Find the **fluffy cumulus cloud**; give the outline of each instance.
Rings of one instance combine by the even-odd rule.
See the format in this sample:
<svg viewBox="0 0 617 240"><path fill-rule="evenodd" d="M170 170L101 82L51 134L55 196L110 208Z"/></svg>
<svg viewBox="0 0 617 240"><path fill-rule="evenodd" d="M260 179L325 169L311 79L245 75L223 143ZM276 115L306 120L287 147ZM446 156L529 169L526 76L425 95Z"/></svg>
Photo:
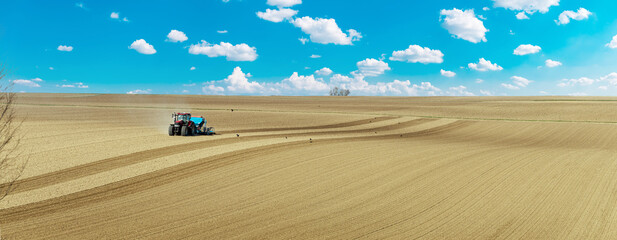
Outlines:
<svg viewBox="0 0 617 240"><path fill-rule="evenodd" d="M129 94L132 95L139 94L150 94L152 90L150 89L144 89L146 90L139 89L135 89L137 90L130 91L125 94Z"/></svg>
<svg viewBox="0 0 617 240"><path fill-rule="evenodd" d="M488 71L499 71L504 69L496 63L492 63L489 61L483 58L480 58L478 63L469 63L468 66L469 68L474 70L483 72Z"/></svg>
<svg viewBox="0 0 617 240"><path fill-rule="evenodd" d="M357 66L360 74L364 75L365 76L377 76L383 74L386 70L390 70L391 69L388 64L380 60L367 58L367 59L357 62Z"/></svg>
<svg viewBox="0 0 617 240"><path fill-rule="evenodd" d="M608 74L607 76L601 77L599 81L602 82L606 82L611 85L616 86L617 84L617 73L615 72Z"/></svg>
<svg viewBox="0 0 617 240"><path fill-rule="evenodd" d="M609 42L606 46L613 49L617 48L617 35L616 35L612 38L611 42Z"/></svg>
<svg viewBox="0 0 617 240"><path fill-rule="evenodd" d="M315 71L315 74L325 76L332 74L333 72L332 70L326 67L323 68L319 70Z"/></svg>
<svg viewBox="0 0 617 240"><path fill-rule="evenodd" d="M440 71L441 75L447 77L451 77L449 78L456 76L456 72L455 74L454 72L441 69Z"/></svg>
<svg viewBox="0 0 617 240"><path fill-rule="evenodd" d="M468 91L466 86L460 85L461 86L454 87L450 87L448 93L449 95L458 96L474 96L476 95Z"/></svg>
<svg viewBox="0 0 617 240"><path fill-rule="evenodd" d="M529 17L524 13L526 12L521 12L517 14L516 13L516 18L520 20L529 19Z"/></svg>
<svg viewBox="0 0 617 240"><path fill-rule="evenodd" d="M128 22L129 21L128 18L124 17L125 18L120 19L120 14L117 12L113 12L110 14L110 18L119 20L120 21Z"/></svg>
<svg viewBox="0 0 617 240"><path fill-rule="evenodd" d="M315 59L317 58L321 58L321 55L320 55L313 54L309 57Z"/></svg>
<svg viewBox="0 0 617 240"><path fill-rule="evenodd" d="M260 93L265 89L263 85L255 81L249 81L247 75L242 71L240 67L236 67L233 71L232 74L223 80L217 81L206 82L202 89L204 93L209 94L220 94L224 93L235 94L247 94Z"/></svg>
<svg viewBox="0 0 617 240"><path fill-rule="evenodd" d="M203 40L198 44L194 44L189 47L189 53L196 55L206 55L209 57L214 57L225 56L228 61L255 61L257 58L256 47L251 47L245 43L234 45L230 43L222 42L219 44L211 44Z"/></svg>
<svg viewBox="0 0 617 240"><path fill-rule="evenodd" d="M555 20L556 24L559 25L564 25L570 23L570 19L580 21L586 19L590 18L589 17L592 13L586 9L584 8L579 8L576 12L568 10L563 12L559 15L558 20Z"/></svg>
<svg viewBox="0 0 617 240"><path fill-rule="evenodd" d="M44 81L40 78L35 78L33 79L20 79L12 80L11 82L16 85L19 85L27 87L41 87L39 83Z"/></svg>
<svg viewBox="0 0 617 240"><path fill-rule="evenodd" d="M510 78L515 85L522 87L527 87L532 81L529 80L525 78L518 76L514 76Z"/></svg>
<svg viewBox="0 0 617 240"><path fill-rule="evenodd" d="M308 34L311 41L316 43L325 44L347 45L351 45L353 41L358 41L362 36L360 33L353 29L347 30L347 34L342 31L339 27L334 19L313 18L306 16L301 18L297 18L290 21L293 25L301 29L304 33Z"/></svg>
<svg viewBox="0 0 617 240"><path fill-rule="evenodd" d="M410 45L408 49L393 52L389 60L396 61L404 61L414 63L418 63L418 62L426 64L431 63L442 63L444 54L439 50L433 50L426 47L422 47L418 45Z"/></svg>
<svg viewBox="0 0 617 240"><path fill-rule="evenodd" d="M488 31L481 20L477 18L475 14L473 9L465 10L461 10L454 8L455 9L447 10L443 9L440 13L441 15L440 19L444 28L451 34L457 38L463 39L473 43L486 42L487 40L485 35Z"/></svg>
<svg viewBox="0 0 617 240"><path fill-rule="evenodd" d="M519 90L520 88L514 85L507 83L501 83L501 86L507 89L514 90Z"/></svg>
<svg viewBox="0 0 617 240"><path fill-rule="evenodd" d="M294 91L303 91L316 92L320 92L324 93L330 89L328 85L324 83L322 79L315 79L314 75L306 76L299 75L295 72L288 78L284 79L281 83L281 89L283 92Z"/></svg>
<svg viewBox="0 0 617 240"><path fill-rule="evenodd" d="M434 86L429 82L422 82L419 84L413 84L408 80L405 81L395 80L391 82L378 82L374 84L370 84L364 80L362 75L355 75L352 77L346 76L339 74L335 74L330 79L330 86L337 86L345 89L349 89L354 95L365 95L369 96L382 95L412 96L427 95L432 96L443 92L441 90Z"/></svg>
<svg viewBox="0 0 617 240"><path fill-rule="evenodd" d="M73 47L71 46L63 45L59 45L57 48L57 50L61 51L65 51L69 52L73 50Z"/></svg>
<svg viewBox="0 0 617 240"><path fill-rule="evenodd" d="M290 19L298 13L298 11L296 10L285 8L281 8L279 9L268 9L267 8L265 12L257 12L257 16L262 19L273 22L281 22L284 20L288 20Z"/></svg>
<svg viewBox="0 0 617 240"><path fill-rule="evenodd" d="M562 87L581 86L588 86L593 84L597 81L595 80L590 78L584 77L576 79L564 79L559 83L557 85L558 87Z"/></svg>
<svg viewBox="0 0 617 240"><path fill-rule="evenodd" d="M518 55L525 55L538 53L541 49L541 47L528 44L522 44L524 45L520 45L514 50L513 54Z"/></svg>
<svg viewBox="0 0 617 240"><path fill-rule="evenodd" d="M176 30L171 30L169 34L167 36L167 41L172 42L183 42L187 40L188 40L188 38L184 32Z"/></svg>
<svg viewBox="0 0 617 240"><path fill-rule="evenodd" d="M156 51L153 46L149 44L143 39L137 39L139 40L135 40L129 47L129 49L133 49L142 54L151 55L156 53Z"/></svg>
<svg viewBox="0 0 617 240"><path fill-rule="evenodd" d="M545 63L546 67L552 68L555 67L561 66L562 64L561 62L552 60L550 59L546 60Z"/></svg>
<svg viewBox="0 0 617 240"><path fill-rule="evenodd" d="M267 0L267 4L271 6L276 6L280 8L291 7L302 3L302 0Z"/></svg>
<svg viewBox="0 0 617 240"><path fill-rule="evenodd" d="M514 90L519 90L520 88L524 88L528 86L532 81L522 77L518 76L513 76L510 78L512 81L512 83L502 83L501 86L507 89Z"/></svg>
<svg viewBox="0 0 617 240"><path fill-rule="evenodd" d="M494 7L500 7L516 11L524 11L531 14L538 12L544 13L548 12L551 6L558 6L560 0L494 0Z"/></svg>

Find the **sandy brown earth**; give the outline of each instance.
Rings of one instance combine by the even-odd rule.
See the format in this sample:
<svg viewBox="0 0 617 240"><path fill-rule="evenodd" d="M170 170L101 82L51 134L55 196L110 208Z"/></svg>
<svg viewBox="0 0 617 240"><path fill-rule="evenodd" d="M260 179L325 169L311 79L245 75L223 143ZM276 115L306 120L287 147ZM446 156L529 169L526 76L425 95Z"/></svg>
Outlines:
<svg viewBox="0 0 617 240"><path fill-rule="evenodd" d="M30 160L13 193L0 202L0 226L4 239L133 239L138 238L183 239L262 238L411 239L609 239L617 237L617 98L543 97L402 98L380 97L255 97L65 94L21 94L17 109L23 118L21 150ZM190 111L197 115L204 115L220 134L215 136L171 137L166 134L172 111Z"/></svg>

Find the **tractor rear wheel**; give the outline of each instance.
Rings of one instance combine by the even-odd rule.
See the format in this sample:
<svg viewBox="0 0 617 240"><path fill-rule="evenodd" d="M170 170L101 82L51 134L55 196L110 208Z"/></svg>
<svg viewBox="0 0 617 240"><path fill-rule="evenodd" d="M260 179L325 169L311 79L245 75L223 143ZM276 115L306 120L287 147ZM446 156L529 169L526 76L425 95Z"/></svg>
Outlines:
<svg viewBox="0 0 617 240"><path fill-rule="evenodd" d="M189 130L187 126L182 126L181 129L181 136L187 136L188 134L188 130Z"/></svg>
<svg viewBox="0 0 617 240"><path fill-rule="evenodd" d="M174 136L174 127L170 125L169 128L168 132L169 136Z"/></svg>

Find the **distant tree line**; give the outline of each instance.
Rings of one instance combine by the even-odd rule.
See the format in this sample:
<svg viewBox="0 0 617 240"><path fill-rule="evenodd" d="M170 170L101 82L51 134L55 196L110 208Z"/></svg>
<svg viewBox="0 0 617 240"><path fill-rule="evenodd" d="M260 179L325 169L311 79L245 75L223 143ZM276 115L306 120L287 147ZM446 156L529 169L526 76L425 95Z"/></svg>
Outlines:
<svg viewBox="0 0 617 240"><path fill-rule="evenodd" d="M329 93L330 96L348 96L350 94L350 90L341 88L340 89L337 87L335 87L331 89Z"/></svg>

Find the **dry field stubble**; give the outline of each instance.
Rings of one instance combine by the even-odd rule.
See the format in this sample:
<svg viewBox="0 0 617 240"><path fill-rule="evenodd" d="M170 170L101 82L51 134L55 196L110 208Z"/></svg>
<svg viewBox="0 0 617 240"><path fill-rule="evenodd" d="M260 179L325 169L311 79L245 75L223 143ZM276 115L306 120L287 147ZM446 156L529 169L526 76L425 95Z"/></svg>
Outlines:
<svg viewBox="0 0 617 240"><path fill-rule="evenodd" d="M540 238L561 239L614 238L617 234L617 110L617 99L606 98L506 97L477 98L251 97L86 95L62 94L22 94L17 109L26 118L22 128L24 139L22 147L30 156L30 162L16 188L0 205L0 225L4 237L21 239L148 238L380 238L535 239ZM168 137L165 131L174 110L204 114L221 135L192 137Z"/></svg>

